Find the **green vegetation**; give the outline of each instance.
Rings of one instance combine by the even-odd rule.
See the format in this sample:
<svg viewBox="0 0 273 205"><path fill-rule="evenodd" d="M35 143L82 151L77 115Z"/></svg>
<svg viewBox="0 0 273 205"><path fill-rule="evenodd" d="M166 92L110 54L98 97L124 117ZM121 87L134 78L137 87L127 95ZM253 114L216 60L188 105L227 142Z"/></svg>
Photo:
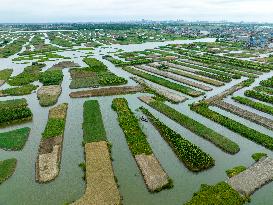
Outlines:
<svg viewBox="0 0 273 205"><path fill-rule="evenodd" d="M130 73L146 79L150 81L158 84L171 89L174 90L178 91L185 94L195 97L202 95L203 93L200 92L193 89L189 87L184 86L180 84L172 82L163 78L150 74L143 72L139 70L134 69L130 67L123 67L124 70Z"/></svg>
<svg viewBox="0 0 273 205"><path fill-rule="evenodd" d="M84 61L90 67L82 68L75 68L70 70L72 81L70 85L70 88L82 88L96 86L102 86L119 85L126 84L127 80L122 77L117 76L108 70L106 66L103 63L96 59L92 58L85 58Z"/></svg>
<svg viewBox="0 0 273 205"><path fill-rule="evenodd" d="M31 110L26 106L28 106L26 100L24 99L19 99L17 100L13 100L1 101L0 104L0 127L8 126L8 125L16 123L20 123L31 120L32 118L32 114Z"/></svg>
<svg viewBox="0 0 273 205"><path fill-rule="evenodd" d="M51 109L49 112L49 117L44 132L42 133L42 137L45 139L56 137L62 137L64 133L66 117L67 107L68 109L68 104L64 103L65 104L62 104L52 108Z"/></svg>
<svg viewBox="0 0 273 205"><path fill-rule="evenodd" d="M8 80L8 84L13 86L17 86L26 85L35 81L38 81L41 69L46 65L44 64L34 64L30 66L26 66L28 67L24 68L24 71L16 76L12 77Z"/></svg>
<svg viewBox="0 0 273 205"><path fill-rule="evenodd" d="M197 65L187 63L180 61L169 61L172 63L180 65L191 68L198 70L200 71L195 71L194 73L205 76L218 80L224 82L231 82L232 78L240 78L240 76L236 76L225 72L220 70L210 68L206 67L204 67Z"/></svg>
<svg viewBox="0 0 273 205"><path fill-rule="evenodd" d="M0 82L2 80L7 81L11 75L13 71L12 69L3 69L5 70L1 70L0 73Z"/></svg>
<svg viewBox="0 0 273 205"><path fill-rule="evenodd" d="M14 158L10 158L12 159L8 159L6 160L0 161L0 184L1 184L8 179L8 178L12 176L15 171L16 166L17 162L18 161Z"/></svg>
<svg viewBox="0 0 273 205"><path fill-rule="evenodd" d="M108 71L107 67L101 62L98 60L94 58L84 58L83 60L88 66L88 70L90 71L97 72Z"/></svg>
<svg viewBox="0 0 273 205"><path fill-rule="evenodd" d="M190 201L184 204L185 205L243 205L246 201L246 199L244 198L236 191L226 183L225 182L221 182L213 186L202 184L200 190L196 193L195 193Z"/></svg>
<svg viewBox="0 0 273 205"><path fill-rule="evenodd" d="M254 142L271 150L273 150L273 139L269 136L259 132L240 123L233 120L214 111L210 110L207 104L203 103L204 104L194 105L196 106L191 106L191 109L205 117L213 121L218 123L248 139Z"/></svg>
<svg viewBox="0 0 273 205"><path fill-rule="evenodd" d="M18 38L18 39L2 48L0 48L0 58L8 58L8 57L13 55L17 53L21 50L23 45L27 42L27 39L25 38Z"/></svg>
<svg viewBox="0 0 273 205"><path fill-rule="evenodd" d="M26 84L28 85L22 85L24 86L10 88L3 90L0 91L0 94L5 95L16 96L27 95L32 93L32 91L36 90L38 86L30 84Z"/></svg>
<svg viewBox="0 0 273 205"><path fill-rule="evenodd" d="M96 142L101 141L107 141L106 134L101 114L100 106L97 100L89 100L84 103L83 120L83 126L82 124L83 129L83 133L84 143Z"/></svg>
<svg viewBox="0 0 273 205"><path fill-rule="evenodd" d="M256 86L258 87L254 87L253 89L259 92L262 92L266 94L273 95L273 88L270 88L262 86Z"/></svg>
<svg viewBox="0 0 273 205"><path fill-rule="evenodd" d="M244 94L249 97L251 97L261 101L273 104L273 96L267 95L263 93L258 92L253 90L246 90Z"/></svg>
<svg viewBox="0 0 273 205"><path fill-rule="evenodd" d="M145 135L140 128L138 120L128 106L126 99L122 98L117 98L113 100L112 105L113 110L117 111L119 123L125 135L129 148L132 152L133 156L141 154L145 154L147 155L152 154L152 151L150 146Z"/></svg>
<svg viewBox="0 0 273 205"><path fill-rule="evenodd" d="M29 136L30 130L30 128L26 127L24 128L22 128L14 130L8 132L0 133L0 148L6 150L11 150L15 151L22 150Z"/></svg>
<svg viewBox="0 0 273 205"><path fill-rule="evenodd" d="M252 157L256 162L260 160L261 158L266 157L267 157L267 154L265 153L254 153L252 156Z"/></svg>
<svg viewBox="0 0 273 205"><path fill-rule="evenodd" d="M269 114L273 115L273 107L265 104L264 103L256 102L244 97L236 96L237 97L232 97L233 100L242 104L247 105L255 109L259 110L263 112L269 113Z"/></svg>
<svg viewBox="0 0 273 205"><path fill-rule="evenodd" d="M171 129L152 115L148 110L142 107L141 109L144 114L147 115L152 124L155 126L162 136L170 146L176 154L178 158L182 161L189 170L198 172L211 167L215 165L214 159L209 155L203 151L197 146L193 144Z"/></svg>
<svg viewBox="0 0 273 205"><path fill-rule="evenodd" d="M238 166L231 169L227 170L226 169L226 173L229 178L233 178L232 177L237 175L242 172L246 170L246 167L244 166Z"/></svg>
<svg viewBox="0 0 273 205"><path fill-rule="evenodd" d="M63 78L63 74L61 70L48 70L50 71L46 71L42 73L41 74L39 77L39 81L45 85L60 85L62 82Z"/></svg>
<svg viewBox="0 0 273 205"><path fill-rule="evenodd" d="M211 129L200 123L192 119L185 115L170 107L162 102L153 100L155 101L150 102L149 105L155 109L162 113L171 119L175 121L187 129L199 136L211 142L224 151L231 154L236 154L240 149L238 145L232 141L225 137L217 133Z"/></svg>
<svg viewBox="0 0 273 205"><path fill-rule="evenodd" d="M46 126L45 130L42 134L43 138L50 138L63 135L64 130L65 126L65 120L63 119L49 119Z"/></svg>
<svg viewBox="0 0 273 205"><path fill-rule="evenodd" d="M266 80L261 81L260 84L261 85L267 87L273 88L273 77L270 78Z"/></svg>

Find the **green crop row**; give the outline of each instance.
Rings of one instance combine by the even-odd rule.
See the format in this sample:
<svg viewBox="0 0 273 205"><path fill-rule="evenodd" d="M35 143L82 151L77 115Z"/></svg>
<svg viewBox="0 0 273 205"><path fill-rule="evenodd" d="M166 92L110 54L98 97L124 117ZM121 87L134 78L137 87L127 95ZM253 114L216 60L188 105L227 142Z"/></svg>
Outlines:
<svg viewBox="0 0 273 205"><path fill-rule="evenodd" d="M142 107L141 109L146 116L148 116L148 117L151 122L157 129L161 135L167 142L176 154L178 158L182 161L189 170L197 172L211 167L214 166L215 162L213 158L208 154L203 151L197 146L191 143L191 142L184 138L182 136L171 129L152 115L148 110Z"/></svg>
<svg viewBox="0 0 273 205"><path fill-rule="evenodd" d="M199 136L211 142L224 151L231 154L236 154L240 149L238 145L236 143L221 135L209 128L202 124L170 107L162 102L153 100L149 104L150 106L157 110L171 119L175 121L187 129Z"/></svg>
<svg viewBox="0 0 273 205"><path fill-rule="evenodd" d="M267 87L273 88L273 77L270 78L266 80L261 81L260 84L261 85Z"/></svg>
<svg viewBox="0 0 273 205"><path fill-rule="evenodd" d="M83 108L84 108L83 113L83 135L84 143L87 143L101 141L107 141L106 134L103 122L101 113L100 106L97 100L89 100L84 103Z"/></svg>
<svg viewBox="0 0 273 205"><path fill-rule="evenodd" d="M131 151L133 155L133 156L141 154L148 154L146 155L152 154L152 151L150 146L145 135L140 128L138 120L130 109L126 100L127 99L121 98L117 98L113 100L112 105L113 110L117 111L118 116L118 120L121 127L122 128L126 138L128 146Z"/></svg>
<svg viewBox="0 0 273 205"><path fill-rule="evenodd" d="M254 90L248 90L244 93L247 97L251 97L261 101L273 104L273 96L264 94L265 93L258 92Z"/></svg>
<svg viewBox="0 0 273 205"><path fill-rule="evenodd" d="M253 108L273 115L273 107L265 104L263 103L253 101L250 99L244 97L236 96L237 97L232 97L232 99L239 103L249 106Z"/></svg>
<svg viewBox="0 0 273 205"><path fill-rule="evenodd" d="M265 134L259 132L240 123L220 114L214 111L210 110L207 104L203 103L204 104L194 105L196 106L191 106L191 109L205 117L229 129L254 142L271 150L273 150L273 138Z"/></svg>
<svg viewBox="0 0 273 205"><path fill-rule="evenodd" d="M237 77L230 74L215 69L207 68L201 66L185 63L181 61L169 61L172 63L180 65L191 68L198 70L198 71L193 72L195 73L204 76L224 82L231 82L232 78L233 78Z"/></svg>
<svg viewBox="0 0 273 205"><path fill-rule="evenodd" d="M258 86L253 88L255 91L262 92L269 95L273 95L273 88L270 88L262 86Z"/></svg>
<svg viewBox="0 0 273 205"><path fill-rule="evenodd" d="M195 97L202 95L204 93L202 93L191 88L177 83L172 82L161 77L160 77L137 70L130 67L123 67L124 70L130 73L146 79L150 81L158 84L171 89L174 90L178 91L185 94Z"/></svg>

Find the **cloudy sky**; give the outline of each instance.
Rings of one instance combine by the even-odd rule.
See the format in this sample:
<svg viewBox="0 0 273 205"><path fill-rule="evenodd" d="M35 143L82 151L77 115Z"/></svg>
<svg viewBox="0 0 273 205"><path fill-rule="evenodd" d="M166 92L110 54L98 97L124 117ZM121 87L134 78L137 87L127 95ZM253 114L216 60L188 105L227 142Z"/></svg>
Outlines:
<svg viewBox="0 0 273 205"><path fill-rule="evenodd" d="M77 22L106 21L123 21L144 19L161 20L174 20L178 19L191 20L202 20L219 21L223 20L236 21L248 21L273 22L273 0L0 0L0 22L56 22Z"/></svg>

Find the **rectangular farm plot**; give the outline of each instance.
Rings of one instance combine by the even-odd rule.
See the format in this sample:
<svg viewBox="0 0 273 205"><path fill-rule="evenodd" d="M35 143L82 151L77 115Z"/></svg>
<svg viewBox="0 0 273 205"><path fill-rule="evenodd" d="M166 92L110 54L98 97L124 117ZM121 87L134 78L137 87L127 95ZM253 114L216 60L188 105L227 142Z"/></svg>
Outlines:
<svg viewBox="0 0 273 205"><path fill-rule="evenodd" d="M147 140L145 135L142 131L139 125L138 120L128 106L127 101L123 98L115 98L112 103L112 108L117 112L118 116L118 120L120 125L123 130L128 145L131 152L134 157L141 172L144 178L146 184L149 191L153 192L157 192L163 189L170 188L173 186L172 181L165 172L157 159L154 155L152 150Z"/></svg>

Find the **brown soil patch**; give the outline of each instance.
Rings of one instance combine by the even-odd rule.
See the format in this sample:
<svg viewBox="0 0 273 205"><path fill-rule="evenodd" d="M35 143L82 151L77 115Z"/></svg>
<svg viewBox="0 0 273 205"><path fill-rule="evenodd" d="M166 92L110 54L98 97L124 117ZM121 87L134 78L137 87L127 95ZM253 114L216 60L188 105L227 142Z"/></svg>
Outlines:
<svg viewBox="0 0 273 205"><path fill-rule="evenodd" d="M65 119L66 117L66 116L68 105L67 103L64 103L59 105L55 107L54 107L49 110L49 114L48 118L53 119Z"/></svg>
<svg viewBox="0 0 273 205"><path fill-rule="evenodd" d="M144 91L144 88L141 86L123 86L121 87L116 87L102 88L89 90L79 91L74 92L70 93L70 97L75 98L87 97L102 96L120 95L134 93L140 92Z"/></svg>
<svg viewBox="0 0 273 205"><path fill-rule="evenodd" d="M50 69L58 69L63 70L61 69L67 68L80 67L80 65L72 61L62 61L64 62L60 62L58 63L53 65Z"/></svg>

